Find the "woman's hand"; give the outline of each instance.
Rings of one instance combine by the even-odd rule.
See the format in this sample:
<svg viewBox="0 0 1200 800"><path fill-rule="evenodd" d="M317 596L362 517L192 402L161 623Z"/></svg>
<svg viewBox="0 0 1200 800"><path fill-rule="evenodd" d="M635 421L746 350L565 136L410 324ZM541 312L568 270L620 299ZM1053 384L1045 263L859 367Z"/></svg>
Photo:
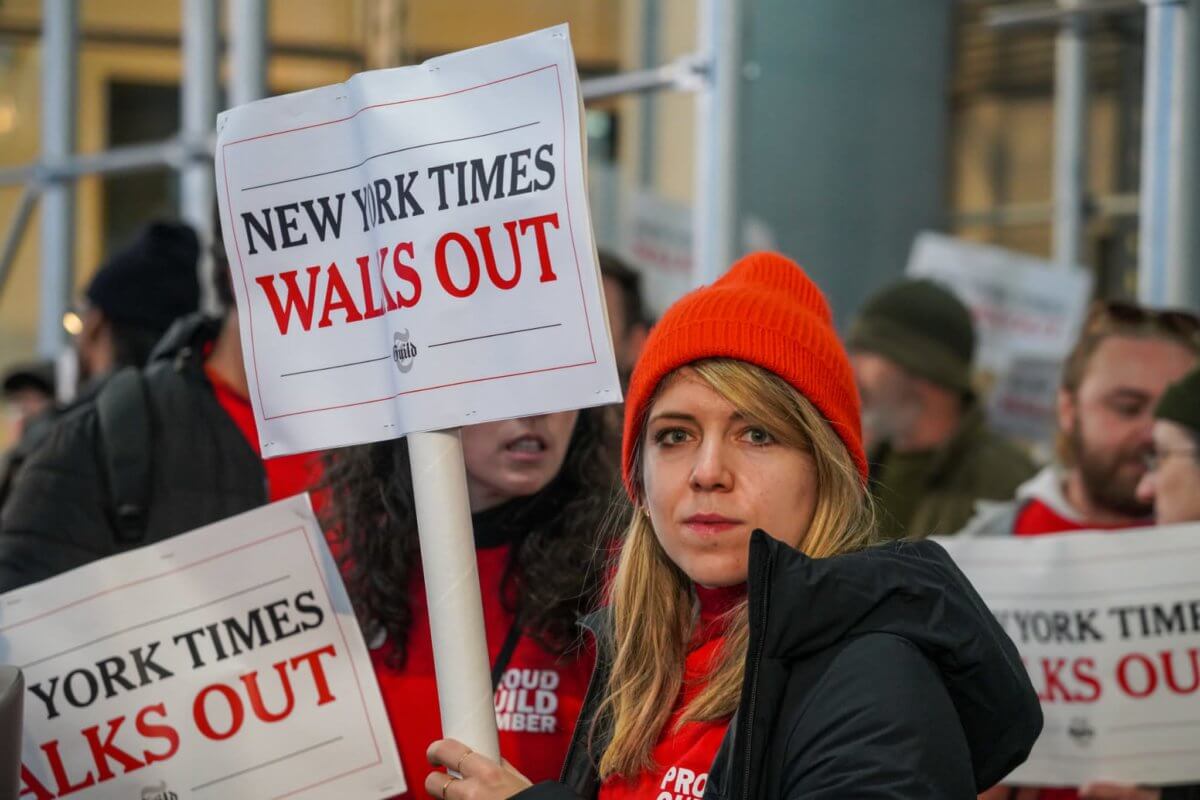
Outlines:
<svg viewBox="0 0 1200 800"><path fill-rule="evenodd" d="M1161 790L1120 784L1097 782L1083 786L1080 790L1080 800L1161 800Z"/></svg>
<svg viewBox="0 0 1200 800"><path fill-rule="evenodd" d="M446 768L458 773L462 777L457 778L441 771L430 772L425 781L425 790L439 800L506 800L530 786L530 782L506 761L498 763L472 750L457 740L443 739L433 743L427 750L427 758L433 766Z"/></svg>

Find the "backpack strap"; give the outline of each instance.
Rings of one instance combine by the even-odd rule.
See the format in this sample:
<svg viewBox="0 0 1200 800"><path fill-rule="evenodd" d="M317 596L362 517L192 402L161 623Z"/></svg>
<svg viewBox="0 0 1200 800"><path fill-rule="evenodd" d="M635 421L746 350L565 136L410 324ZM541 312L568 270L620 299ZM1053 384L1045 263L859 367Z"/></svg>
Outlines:
<svg viewBox="0 0 1200 800"><path fill-rule="evenodd" d="M98 395L96 404L106 477L111 494L113 518L117 541L125 546L140 543L145 535L147 521L146 514L150 497L150 459L151 432L143 377L140 370L130 366L122 369L110 377Z"/></svg>

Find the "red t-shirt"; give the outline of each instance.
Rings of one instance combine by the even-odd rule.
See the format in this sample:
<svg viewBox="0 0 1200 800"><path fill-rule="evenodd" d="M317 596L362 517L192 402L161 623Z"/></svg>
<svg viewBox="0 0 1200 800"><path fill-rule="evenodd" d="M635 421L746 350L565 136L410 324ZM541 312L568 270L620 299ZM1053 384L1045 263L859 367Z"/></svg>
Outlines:
<svg viewBox="0 0 1200 800"><path fill-rule="evenodd" d="M700 619L684 665L684 683L680 695L652 753L655 767L629 779L611 775L603 784L597 800L700 800L707 785L709 770L727 730L729 720L690 722L675 732L675 725L688 704L703 688L719 654L723 639L719 617L745 596L745 585L720 589L696 588L700 603Z"/></svg>
<svg viewBox="0 0 1200 800"><path fill-rule="evenodd" d="M320 454L316 453L304 453L269 459L263 462L267 482L268 498L271 502L309 491L318 484L322 474ZM255 453L261 455L261 450L250 401L230 386L206 365L205 371L219 404L243 434ZM319 509L324 499L324 492L313 492L312 497L314 507Z"/></svg>
<svg viewBox="0 0 1200 800"><path fill-rule="evenodd" d="M1021 536L1030 536L1077 531L1090 529L1115 530L1137 526L1145 523L1137 522L1119 525L1100 525L1072 520L1061 516L1048 505L1036 499L1029 502L1019 513L1014 523L1014 534ZM1078 800L1078 790L1072 786L1062 788L1042 788L1038 793L1038 800Z"/></svg>
<svg viewBox="0 0 1200 800"><path fill-rule="evenodd" d="M527 636L520 637L494 695L501 755L534 782L558 779L594 664L594 652L589 648L569 656L553 655ZM409 792L404 797L425 800L430 797L422 786L430 768L425 754L429 744L442 737L431 638L424 581L417 579L411 593L413 621L408 640L407 659L401 668L389 667L386 660L395 646L387 640L371 651L372 662L396 740ZM511 543L490 541L477 515L476 520L477 563L484 605L484 618L489 657L494 665L513 624L513 616L503 601L503 580L511 549Z"/></svg>

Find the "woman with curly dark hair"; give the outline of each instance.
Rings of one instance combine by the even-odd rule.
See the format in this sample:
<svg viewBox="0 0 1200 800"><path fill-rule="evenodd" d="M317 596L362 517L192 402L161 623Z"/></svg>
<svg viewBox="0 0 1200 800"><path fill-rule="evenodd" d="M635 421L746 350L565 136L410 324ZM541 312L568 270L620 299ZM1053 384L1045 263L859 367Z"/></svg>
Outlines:
<svg viewBox="0 0 1200 800"><path fill-rule="evenodd" d="M493 680L502 756L526 773L548 779L557 777L583 700L595 656L574 625L578 617L595 607L603 575L605 546L602 532L616 496L616 469L607 411L589 409L484 424L461 429ZM414 500L406 441L396 440L349 449L332 458L328 475L332 495L324 517L367 640L410 788L408 797L427 797L419 782L425 771L425 750L441 733L425 588L421 571Z"/></svg>

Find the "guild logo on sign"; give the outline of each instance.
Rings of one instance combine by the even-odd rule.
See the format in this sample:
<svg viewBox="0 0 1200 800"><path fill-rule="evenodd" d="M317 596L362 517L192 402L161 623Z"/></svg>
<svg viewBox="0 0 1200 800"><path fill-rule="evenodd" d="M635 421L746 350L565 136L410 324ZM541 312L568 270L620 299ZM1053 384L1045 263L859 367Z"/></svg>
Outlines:
<svg viewBox="0 0 1200 800"><path fill-rule="evenodd" d="M1067 729L1068 734L1075 743L1081 746L1088 746L1094 737L1095 731L1086 718L1076 717L1071 720Z"/></svg>
<svg viewBox="0 0 1200 800"><path fill-rule="evenodd" d="M415 344L410 341L410 335L407 328L402 332L395 332L393 342L392 357L400 373L407 373L412 369L414 360L418 352Z"/></svg>
<svg viewBox="0 0 1200 800"><path fill-rule="evenodd" d="M166 783L163 781L156 786L145 787L141 791L140 800L179 800L179 795L168 789Z"/></svg>

